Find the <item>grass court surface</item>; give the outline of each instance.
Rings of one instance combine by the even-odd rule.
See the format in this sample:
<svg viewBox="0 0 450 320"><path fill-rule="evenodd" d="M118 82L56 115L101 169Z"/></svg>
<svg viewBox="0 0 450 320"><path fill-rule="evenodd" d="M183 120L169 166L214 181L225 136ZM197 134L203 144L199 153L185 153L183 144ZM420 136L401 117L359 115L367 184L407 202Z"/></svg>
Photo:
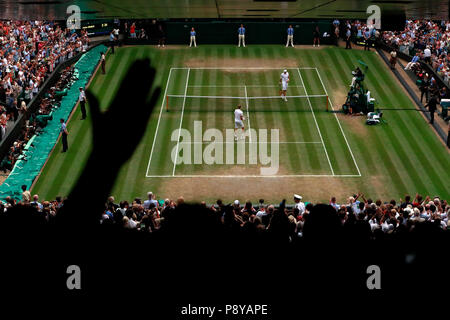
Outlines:
<svg viewBox="0 0 450 320"><path fill-rule="evenodd" d="M295 49L269 45L240 48L232 46L201 46L193 49L177 47L160 49L144 46L118 48L115 55L108 55L106 76L97 72L89 89L101 100L101 109L106 109L114 96L130 64L136 59L150 57L157 70L156 81L163 92L151 118L145 135L132 157L119 173L113 193L117 200L145 197L146 191L153 191L159 198L184 196L187 200L205 200L212 203L217 197L229 201L236 199L257 201L260 197L273 202L297 193L302 194L307 201L326 201L333 195L342 198L360 191L373 198L389 199L403 197L405 193L421 193L450 198L450 154L375 52L351 51L333 47L325 48ZM246 129L279 129L279 169L276 174L266 177L260 175L261 164L184 164L174 165L171 156L177 149L177 129L186 129L193 134L195 121L201 121L203 131L214 127L225 136L226 129L234 129L233 110L239 102L243 107ZM66 196L81 172L90 151L92 134L89 120L80 121L81 113L77 109L69 123L69 153L60 154L60 143L56 147L32 191L47 200L59 195ZM364 82L382 109L388 124L372 127L365 126L363 117L349 117L335 112L326 112L326 108L338 110L344 101L352 77L351 72L358 64L360 59L370 66ZM287 103L278 97L280 74L285 67L290 74ZM178 145L179 153L183 146L200 144L204 151L210 142L192 142ZM250 136L245 141L247 159L251 144L258 140L256 136ZM124 119L124 130L132 129L132 119ZM225 151L227 143L218 143ZM232 144L236 154L237 146Z"/></svg>

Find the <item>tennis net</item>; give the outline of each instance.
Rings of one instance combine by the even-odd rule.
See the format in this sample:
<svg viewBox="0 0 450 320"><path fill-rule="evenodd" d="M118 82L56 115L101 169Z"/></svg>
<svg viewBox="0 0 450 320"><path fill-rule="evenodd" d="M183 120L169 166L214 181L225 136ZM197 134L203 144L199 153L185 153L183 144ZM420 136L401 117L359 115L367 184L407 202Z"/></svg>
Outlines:
<svg viewBox="0 0 450 320"><path fill-rule="evenodd" d="M237 105L241 105L244 110L248 109L251 112L295 112L328 111L329 100L327 95L307 95L287 96L287 101L285 101L279 96L263 96L259 97L233 96L217 96L183 95L166 95L166 111L203 112L231 112L235 109Z"/></svg>

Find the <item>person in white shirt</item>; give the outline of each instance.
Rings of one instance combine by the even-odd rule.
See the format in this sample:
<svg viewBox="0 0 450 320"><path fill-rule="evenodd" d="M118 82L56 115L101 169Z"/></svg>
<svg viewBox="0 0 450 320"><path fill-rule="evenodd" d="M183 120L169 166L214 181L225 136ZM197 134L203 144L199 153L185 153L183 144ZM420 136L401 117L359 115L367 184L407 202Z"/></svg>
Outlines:
<svg viewBox="0 0 450 320"><path fill-rule="evenodd" d="M157 209L158 205L158 201L153 199L154 196L152 192L147 192L148 200L145 200L143 205L144 209L149 209L152 202L154 204Z"/></svg>
<svg viewBox="0 0 450 320"><path fill-rule="evenodd" d="M244 139L245 137L245 129L243 121L245 120L244 115L243 117L243 112L241 109L241 105L238 105L234 112L235 116L235 140L238 140L237 132L240 127L242 130L242 134L241 139Z"/></svg>
<svg viewBox="0 0 450 320"><path fill-rule="evenodd" d="M286 69L285 69L281 75L280 79L280 83L282 87L281 90L281 98L285 100L283 101L287 101L287 97L286 96L289 79L289 74Z"/></svg>
<svg viewBox="0 0 450 320"><path fill-rule="evenodd" d="M302 196L295 194L294 195L294 203L295 201L294 210L296 207L299 211L299 215L302 215L305 211L306 209L305 204L300 200L302 200Z"/></svg>
<svg viewBox="0 0 450 320"><path fill-rule="evenodd" d="M428 63L432 62L431 61L431 51L428 45L424 51L424 60Z"/></svg>

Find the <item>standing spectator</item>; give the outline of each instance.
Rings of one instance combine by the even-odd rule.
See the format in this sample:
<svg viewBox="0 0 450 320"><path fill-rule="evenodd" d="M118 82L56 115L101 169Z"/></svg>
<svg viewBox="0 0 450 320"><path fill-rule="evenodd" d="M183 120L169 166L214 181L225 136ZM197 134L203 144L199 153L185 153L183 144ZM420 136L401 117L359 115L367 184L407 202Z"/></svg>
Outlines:
<svg viewBox="0 0 450 320"><path fill-rule="evenodd" d="M82 115L82 120L86 119L86 106L85 108L86 100L86 95L84 90L81 86L79 89L79 92L80 90L79 97L80 107Z"/></svg>
<svg viewBox="0 0 450 320"><path fill-rule="evenodd" d="M427 46L424 51L424 59L426 63L430 64L431 62L431 56L432 54L429 46Z"/></svg>
<svg viewBox="0 0 450 320"><path fill-rule="evenodd" d="M320 31L318 26L317 25L313 32L313 47L316 47L317 44L317 47L320 47Z"/></svg>
<svg viewBox="0 0 450 320"><path fill-rule="evenodd" d="M102 74L105 74L106 72L106 62L105 55L102 51L100 54L101 54L101 62Z"/></svg>
<svg viewBox="0 0 450 320"><path fill-rule="evenodd" d="M437 108L438 100L437 96L433 94L427 105L424 106L424 108L428 108L430 113L430 122L428 123L433 124L434 122L434 113L436 112Z"/></svg>
<svg viewBox="0 0 450 320"><path fill-rule="evenodd" d="M4 139L6 134L6 129L8 118L5 111L3 107L0 108L4 110L1 111L0 120L0 141Z"/></svg>
<svg viewBox="0 0 450 320"><path fill-rule="evenodd" d="M190 45L189 45L191 48L193 43L196 48L196 32L194 28L195 27L192 27L190 33Z"/></svg>
<svg viewBox="0 0 450 320"><path fill-rule="evenodd" d="M132 23L131 27L130 28L130 37L132 38L136 38L136 27L135 23Z"/></svg>
<svg viewBox="0 0 450 320"><path fill-rule="evenodd" d="M346 35L346 48L344 49L352 49L351 44L351 34L352 36L351 29L349 28L347 28Z"/></svg>
<svg viewBox="0 0 450 320"><path fill-rule="evenodd" d="M115 38L114 31L111 31L110 36L109 42L110 41L111 52L113 55L115 51L114 50L115 43L116 39Z"/></svg>
<svg viewBox="0 0 450 320"><path fill-rule="evenodd" d="M158 26L158 47L161 47L161 45L164 49L165 45L165 33L163 29L161 22Z"/></svg>
<svg viewBox="0 0 450 320"><path fill-rule="evenodd" d="M429 83L428 74L425 74L424 79L423 77L422 81L420 85L421 97L421 103L423 103L423 98L425 95L425 102L428 102L429 92Z"/></svg>
<svg viewBox="0 0 450 320"><path fill-rule="evenodd" d="M62 142L63 149L62 150L63 153L67 151L68 149L68 143L67 139L68 133L65 121L63 120L65 119L60 119L61 127L60 129Z"/></svg>
<svg viewBox="0 0 450 320"><path fill-rule="evenodd" d="M335 45L338 46L339 34L340 32L339 28L339 24L334 24L334 29Z"/></svg>
<svg viewBox="0 0 450 320"><path fill-rule="evenodd" d="M117 26L114 30L113 28L113 34L115 38L116 46L120 46L119 35L120 31L118 27Z"/></svg>
<svg viewBox="0 0 450 320"><path fill-rule="evenodd" d="M290 46L289 45L289 41L290 42L292 47L294 47L293 40L294 30L292 26L293 25L289 25L288 29L287 30L287 40L286 47Z"/></svg>
<svg viewBox="0 0 450 320"><path fill-rule="evenodd" d="M244 48L245 46L245 34L246 30L243 25L244 24L241 24L239 29L238 30L238 47L240 47L242 42Z"/></svg>
<svg viewBox="0 0 450 320"><path fill-rule="evenodd" d="M370 38L371 34L370 33L369 28L366 28L363 34L364 42L364 51L370 51Z"/></svg>
<svg viewBox="0 0 450 320"><path fill-rule="evenodd" d="M157 200L153 199L154 196L152 192L147 192L148 200L145 200L143 205L144 209L149 209L152 203L157 209L158 205L159 205Z"/></svg>
<svg viewBox="0 0 450 320"><path fill-rule="evenodd" d="M295 201L294 210L296 207L299 211L299 215L302 215L305 211L305 204L300 200L302 200L302 196L295 194L294 195L294 203Z"/></svg>
<svg viewBox="0 0 450 320"><path fill-rule="evenodd" d="M397 53L395 49L393 49L390 53L390 59L391 69L394 70L396 66L397 58Z"/></svg>
<svg viewBox="0 0 450 320"><path fill-rule="evenodd" d="M27 186L26 185L22 185L21 188L23 192L22 193L22 202L24 202L29 203L31 200L31 194L29 190L27 190Z"/></svg>

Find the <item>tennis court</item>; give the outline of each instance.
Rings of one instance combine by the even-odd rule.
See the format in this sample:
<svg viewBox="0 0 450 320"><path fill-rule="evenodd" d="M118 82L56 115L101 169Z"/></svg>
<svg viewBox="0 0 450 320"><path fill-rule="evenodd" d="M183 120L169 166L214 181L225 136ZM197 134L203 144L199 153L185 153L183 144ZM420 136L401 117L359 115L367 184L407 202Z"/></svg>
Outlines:
<svg viewBox="0 0 450 320"><path fill-rule="evenodd" d="M289 68L290 79L286 102L281 99L279 93L279 80L282 70L266 68L209 68L170 68L164 95L159 112L159 117L149 155L146 176L150 178L161 177L214 177L223 178L239 176L290 177L302 176L357 177L362 176L338 119L333 112L333 106L321 78L319 69L310 67L296 68ZM246 137L237 141L233 140L234 116L233 112L237 105L241 105L245 116ZM270 174L263 174L261 168L275 167L279 170L272 170ZM207 160L207 155L212 155L212 160Z"/></svg>

